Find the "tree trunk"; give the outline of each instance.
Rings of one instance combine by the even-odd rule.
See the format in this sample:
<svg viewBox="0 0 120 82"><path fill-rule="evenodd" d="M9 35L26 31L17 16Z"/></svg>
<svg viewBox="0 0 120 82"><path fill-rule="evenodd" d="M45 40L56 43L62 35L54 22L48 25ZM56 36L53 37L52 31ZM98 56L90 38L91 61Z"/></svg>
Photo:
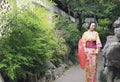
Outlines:
<svg viewBox="0 0 120 82"><path fill-rule="evenodd" d="M82 25L82 19L81 14L78 13L78 27L79 31L81 31Z"/></svg>

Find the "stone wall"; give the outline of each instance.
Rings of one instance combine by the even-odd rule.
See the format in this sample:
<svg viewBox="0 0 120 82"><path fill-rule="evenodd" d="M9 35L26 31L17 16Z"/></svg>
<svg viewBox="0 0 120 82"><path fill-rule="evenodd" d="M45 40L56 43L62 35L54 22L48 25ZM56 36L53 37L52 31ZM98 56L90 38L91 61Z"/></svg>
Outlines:
<svg viewBox="0 0 120 82"><path fill-rule="evenodd" d="M50 70L47 71L45 75L45 82L50 82L56 79L63 74L67 67L67 65L65 64L61 64L60 67L56 68L58 67L55 67L54 63L53 65L52 62L48 61L50 62L47 62L47 64L50 69Z"/></svg>

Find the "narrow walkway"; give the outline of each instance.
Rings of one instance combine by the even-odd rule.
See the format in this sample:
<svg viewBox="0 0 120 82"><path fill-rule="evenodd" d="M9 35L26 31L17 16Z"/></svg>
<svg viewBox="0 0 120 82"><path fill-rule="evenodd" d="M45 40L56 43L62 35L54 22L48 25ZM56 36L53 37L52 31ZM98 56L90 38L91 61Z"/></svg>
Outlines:
<svg viewBox="0 0 120 82"><path fill-rule="evenodd" d="M68 70L59 78L55 81L53 82L85 82L85 70L82 70L79 65L75 66L72 67ZM99 73L103 68L103 63L102 59L103 59L101 55L99 55L98 60L98 75L97 75L99 78ZM99 80L98 82L100 82Z"/></svg>
<svg viewBox="0 0 120 82"><path fill-rule="evenodd" d="M85 71L81 70L79 65L75 66L66 71L62 76L55 81L56 82L85 82Z"/></svg>

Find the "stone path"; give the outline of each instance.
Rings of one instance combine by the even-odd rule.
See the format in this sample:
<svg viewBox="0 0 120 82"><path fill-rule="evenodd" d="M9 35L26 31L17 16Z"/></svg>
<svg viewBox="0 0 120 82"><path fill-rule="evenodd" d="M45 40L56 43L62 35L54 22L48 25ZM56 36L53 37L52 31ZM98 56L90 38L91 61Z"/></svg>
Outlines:
<svg viewBox="0 0 120 82"><path fill-rule="evenodd" d="M70 69L65 72L62 76L55 81L53 82L85 82L85 70L82 70L79 65L77 65L70 68ZM103 59L101 55L99 55L98 60L98 75L97 75L99 78L99 73L103 68ZM99 80L98 82L100 82Z"/></svg>

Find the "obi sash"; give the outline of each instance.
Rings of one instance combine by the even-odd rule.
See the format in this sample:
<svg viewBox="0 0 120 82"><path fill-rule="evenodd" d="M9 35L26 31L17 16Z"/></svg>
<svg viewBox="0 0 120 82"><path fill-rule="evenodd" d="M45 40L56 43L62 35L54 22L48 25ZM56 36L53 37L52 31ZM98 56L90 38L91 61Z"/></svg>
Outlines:
<svg viewBox="0 0 120 82"><path fill-rule="evenodd" d="M86 44L86 48L97 48L96 43L96 41L87 41Z"/></svg>

